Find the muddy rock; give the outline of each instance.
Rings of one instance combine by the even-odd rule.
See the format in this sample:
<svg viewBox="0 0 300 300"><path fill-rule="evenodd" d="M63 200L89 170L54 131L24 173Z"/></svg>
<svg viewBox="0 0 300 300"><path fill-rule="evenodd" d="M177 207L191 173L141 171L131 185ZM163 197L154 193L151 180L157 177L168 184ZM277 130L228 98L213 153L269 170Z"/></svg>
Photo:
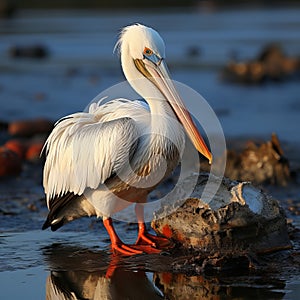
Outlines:
<svg viewBox="0 0 300 300"><path fill-rule="evenodd" d="M15 121L11 122L8 126L8 131L10 135L24 137L28 137L39 134L48 134L53 128L53 122L47 119L39 118L35 118L37 119L23 120Z"/></svg>
<svg viewBox="0 0 300 300"><path fill-rule="evenodd" d="M45 138L43 137L34 137L36 138L26 139L11 139L7 141L4 145L5 147L9 149L15 153L23 160L34 161L38 161L41 157L43 147L45 142Z"/></svg>
<svg viewBox="0 0 300 300"><path fill-rule="evenodd" d="M21 173L22 169L22 162L19 156L14 152L7 148L3 146L1 147L0 148L0 177L18 175Z"/></svg>
<svg viewBox="0 0 300 300"><path fill-rule="evenodd" d="M35 141L37 142L32 142L28 147L27 151L26 152L26 159L30 161L37 161L41 158L41 154L44 144L44 142Z"/></svg>
<svg viewBox="0 0 300 300"><path fill-rule="evenodd" d="M270 44L265 46L257 56L253 60L241 62L232 61L223 69L222 74L222 79L233 82L251 84L260 84L266 81L281 81L286 80L299 75L300 67L300 62L299 58L286 56L281 47L275 44Z"/></svg>
<svg viewBox="0 0 300 300"><path fill-rule="evenodd" d="M276 134L272 134L272 138L268 141L257 143L251 140L245 143L245 144L242 148L238 146L228 150L226 154L226 161L225 176L232 180L249 181L256 185L262 185L262 184L278 186L287 186L288 184L296 179L296 173L290 168L290 164L288 159L285 155L278 138ZM201 170L208 172L210 169L210 165L204 161L201 165ZM217 168L222 166L222 161L216 158L214 163Z"/></svg>
<svg viewBox="0 0 300 300"><path fill-rule="evenodd" d="M26 141L18 139L10 139L3 145L7 148L14 152L22 159L24 159L26 151L27 151L27 145Z"/></svg>
<svg viewBox="0 0 300 300"><path fill-rule="evenodd" d="M200 253L200 257L213 257L216 263L226 264L226 257L246 257L248 255L273 252L278 250L290 248L291 244L289 239L285 215L283 209L279 206L278 202L267 195L247 182L238 182L227 179L222 180L219 188L213 198L208 201L203 198L203 192L208 180L217 182L217 177L211 178L205 173L192 175L176 186L179 190L183 188L196 178L197 184L192 195L181 204L175 211L166 204L156 213L151 225L156 232L166 236L174 241L178 248L196 253ZM223 256L223 261L218 259Z"/></svg>
<svg viewBox="0 0 300 300"><path fill-rule="evenodd" d="M244 150L240 152L232 150L227 151L227 163L225 172L225 176L233 180L250 181L256 184L270 184L286 186L291 179L291 173L288 160L285 156L277 136L273 134L270 141L257 145L253 142L248 142Z"/></svg>

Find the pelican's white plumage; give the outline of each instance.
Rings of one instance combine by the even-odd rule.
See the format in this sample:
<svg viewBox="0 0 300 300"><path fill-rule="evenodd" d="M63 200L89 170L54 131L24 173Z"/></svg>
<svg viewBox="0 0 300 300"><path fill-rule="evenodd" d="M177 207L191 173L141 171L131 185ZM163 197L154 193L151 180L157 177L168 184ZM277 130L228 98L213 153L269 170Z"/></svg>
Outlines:
<svg viewBox="0 0 300 300"><path fill-rule="evenodd" d="M118 173L124 165L128 163L128 154L137 140L146 120L145 116L149 116L149 112L140 101L114 100L102 105L91 105L88 113L76 113L68 116L59 121L45 143L47 158L44 169L44 186L48 204L54 196L61 196L68 192L72 192L77 195L82 195L86 188L95 189L114 173Z"/></svg>
<svg viewBox="0 0 300 300"><path fill-rule="evenodd" d="M169 175L179 162L184 146L184 128L197 149L211 161L211 155L170 79L165 60L165 46L163 40L155 30L140 24L134 24L123 29L116 47L120 51L122 69L126 78L130 84L148 103L148 108L144 102L121 99L112 100L106 103L93 103L87 112L76 113L60 119L45 144L46 156L44 171L44 185L48 207L50 211L43 228L50 227L55 230L67 222L83 216L101 216L112 241L112 248L124 254L141 253L141 249L123 244L114 231L110 217L118 211L133 203L142 203L146 201L147 194ZM136 210L139 232L136 244L145 249L145 243L151 246L150 252L158 251L155 247L163 240L148 234L145 229L142 205L136 204Z"/></svg>

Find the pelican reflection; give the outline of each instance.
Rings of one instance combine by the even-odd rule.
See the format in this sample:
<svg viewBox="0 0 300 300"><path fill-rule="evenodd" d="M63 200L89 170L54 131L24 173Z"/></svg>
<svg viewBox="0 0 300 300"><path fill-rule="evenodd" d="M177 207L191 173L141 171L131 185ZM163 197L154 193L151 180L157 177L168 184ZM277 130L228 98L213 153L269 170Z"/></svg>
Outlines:
<svg viewBox="0 0 300 300"><path fill-rule="evenodd" d="M198 275L194 274L187 275L180 273L174 273L174 264L182 262L182 257L177 258L172 255L147 254L136 256L125 257L121 255L113 255L109 252L97 249L85 249L81 247L54 244L42 250L50 270L46 284L46 300L65 299L69 300L82 299L140 300L173 299L231 299L235 298L242 299L282 299L284 295L285 281L262 273L252 274L236 270L224 272Z"/></svg>
<svg viewBox="0 0 300 300"><path fill-rule="evenodd" d="M136 300L145 299L164 299L158 289L156 289L144 270L140 270L128 268L128 263L124 262L122 257L110 255L107 251L94 251L73 247L68 247L60 245L54 245L44 250L45 257L50 268L50 274L47 279L46 284L46 300L61 299L71 300L76 299L113 299L129 299Z"/></svg>

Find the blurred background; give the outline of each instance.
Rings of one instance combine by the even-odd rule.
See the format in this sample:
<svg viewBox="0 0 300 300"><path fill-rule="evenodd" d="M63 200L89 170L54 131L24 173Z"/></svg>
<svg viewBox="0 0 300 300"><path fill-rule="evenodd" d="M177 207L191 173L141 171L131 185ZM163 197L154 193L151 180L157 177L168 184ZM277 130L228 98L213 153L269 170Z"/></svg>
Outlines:
<svg viewBox="0 0 300 300"><path fill-rule="evenodd" d="M0 95L1 103L0 120L6 122L18 119L44 117L55 120L67 114L82 110L98 94L105 89L124 80L117 55L112 52L121 28L129 24L139 22L152 27L160 32L167 46L167 60L173 79L186 84L200 93L214 109L221 121L226 137L247 136L270 137L271 132L276 132L281 139L292 142L298 140L298 128L300 107L299 64L298 59L300 51L300 1L155 1L102 1L98 0L74 1L1 0L0 39ZM193 111L197 109L197 104L189 108Z"/></svg>

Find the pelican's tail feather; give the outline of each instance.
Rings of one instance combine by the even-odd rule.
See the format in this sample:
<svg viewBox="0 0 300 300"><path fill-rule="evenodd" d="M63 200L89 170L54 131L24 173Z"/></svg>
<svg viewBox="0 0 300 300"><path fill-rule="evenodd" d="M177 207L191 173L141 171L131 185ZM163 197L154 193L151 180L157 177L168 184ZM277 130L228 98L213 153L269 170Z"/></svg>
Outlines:
<svg viewBox="0 0 300 300"><path fill-rule="evenodd" d="M43 230L51 227L51 231L55 231L67 223L81 217L86 216L90 216L95 215L95 211L93 207L83 195L76 195L73 193L69 192L62 196L57 196L51 200L51 204L49 213L45 222L42 227Z"/></svg>

